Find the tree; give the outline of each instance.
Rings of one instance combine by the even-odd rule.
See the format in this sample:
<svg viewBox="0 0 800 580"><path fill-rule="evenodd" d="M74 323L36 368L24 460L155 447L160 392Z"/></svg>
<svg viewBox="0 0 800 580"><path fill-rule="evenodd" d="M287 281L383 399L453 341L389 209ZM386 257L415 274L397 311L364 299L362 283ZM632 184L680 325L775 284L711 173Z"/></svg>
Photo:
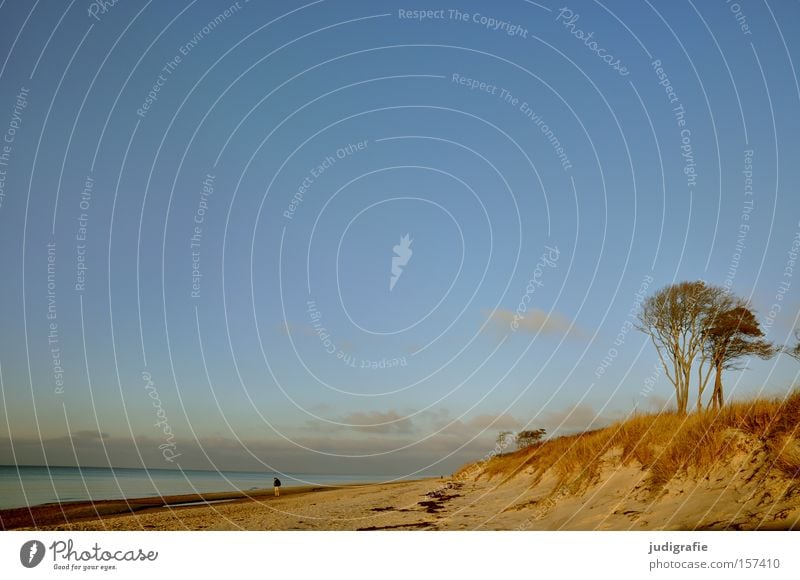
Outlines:
<svg viewBox="0 0 800 580"><path fill-rule="evenodd" d="M795 331L795 336L799 342L793 347L787 347L782 350L796 359L800 361L800 329Z"/></svg>
<svg viewBox="0 0 800 580"><path fill-rule="evenodd" d="M716 371L714 388L708 406L715 409L721 408L724 403L723 394L722 375L723 369L738 369L737 361L746 356L757 356L764 359L768 359L775 355L777 351L776 347L765 339L755 315L746 302L740 299L735 299L736 306L725 311L715 318L706 335L705 352L711 363L711 367Z"/></svg>
<svg viewBox="0 0 800 580"><path fill-rule="evenodd" d="M498 433L496 441L499 451L499 455L502 455L503 450L513 441L513 432L509 431L502 431Z"/></svg>
<svg viewBox="0 0 800 580"><path fill-rule="evenodd" d="M709 286L708 302L705 307L706 309L701 318L702 326L702 335L704 340L699 358L698 373L698 386L696 404L697 413L703 410L703 394L710 378L712 371L716 369L714 358L715 351L713 347L709 349L709 344L713 343L712 336L716 328L723 329L725 325L719 326L720 322L727 314L735 311L739 308L747 309L747 301L732 294L724 288ZM729 320L730 327L735 328L734 321ZM717 374L717 379L721 380L721 375Z"/></svg>
<svg viewBox="0 0 800 580"><path fill-rule="evenodd" d="M517 448L521 449L529 447L539 442L546 434L546 430L541 428L539 429L522 431L517 434L516 439Z"/></svg>
<svg viewBox="0 0 800 580"><path fill-rule="evenodd" d="M682 282L664 287L642 303L637 329L649 335L655 347L667 377L675 388L678 414L686 414L688 409L691 375L695 360L699 358L698 408L710 372L703 376L704 366L708 359L704 348L708 332L717 316L731 307L733 298L722 288L708 285L704 281Z"/></svg>

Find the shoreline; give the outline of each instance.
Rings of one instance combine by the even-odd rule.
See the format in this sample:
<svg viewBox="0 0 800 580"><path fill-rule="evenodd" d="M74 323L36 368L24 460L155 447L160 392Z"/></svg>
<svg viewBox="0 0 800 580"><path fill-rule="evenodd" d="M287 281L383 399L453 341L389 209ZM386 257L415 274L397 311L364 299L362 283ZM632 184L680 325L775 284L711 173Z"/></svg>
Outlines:
<svg viewBox="0 0 800 580"><path fill-rule="evenodd" d="M0 510L0 532L26 528L38 528L97 522L112 518L126 517L149 514L171 514L185 510L194 510L253 503L261 506L266 502L278 502L288 498L344 490L356 490L410 484L439 479L428 478L387 483L350 483L335 485L317 485L283 486L279 497L275 497L273 488L233 492L214 492L117 499L72 501L60 503L56 502Z"/></svg>
<svg viewBox="0 0 800 580"><path fill-rule="evenodd" d="M800 485L776 473L763 474L763 464L746 453L739 453L732 462L717 466L712 477L681 474L661 490L647 485L647 471L636 465L621 466L610 453L602 464L595 480L582 489L565 493L559 474L548 470L540 479L525 470L510 478L482 471L471 478L459 476L387 483L345 484L338 486L301 486L283 489L280 497L274 497L272 489L244 492L226 492L44 505L0 511L0 525L4 530L71 531L406 531L476 531L481 530L552 531L781 530L800 530Z"/></svg>

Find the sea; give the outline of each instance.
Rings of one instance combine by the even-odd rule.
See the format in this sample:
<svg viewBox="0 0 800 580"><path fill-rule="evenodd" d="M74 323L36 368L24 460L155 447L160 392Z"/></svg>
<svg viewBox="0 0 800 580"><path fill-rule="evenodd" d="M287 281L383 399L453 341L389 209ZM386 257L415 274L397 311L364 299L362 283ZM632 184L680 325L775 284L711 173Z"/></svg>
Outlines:
<svg viewBox="0 0 800 580"><path fill-rule="evenodd" d="M0 509L16 508L51 503L165 496L198 493L248 491L272 487L273 477L278 476L284 487L308 485L327 485L397 481L404 478L400 476L356 475L295 474L264 472L123 468L47 466L0 466Z"/></svg>

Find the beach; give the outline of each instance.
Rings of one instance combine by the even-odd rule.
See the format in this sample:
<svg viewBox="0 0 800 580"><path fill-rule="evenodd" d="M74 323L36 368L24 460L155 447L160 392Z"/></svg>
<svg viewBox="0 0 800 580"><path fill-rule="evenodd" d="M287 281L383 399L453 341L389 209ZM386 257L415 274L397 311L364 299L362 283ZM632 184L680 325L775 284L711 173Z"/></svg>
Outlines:
<svg viewBox="0 0 800 580"><path fill-rule="evenodd" d="M338 530L379 529L397 527L421 527L418 515L426 513L426 508L419 506L419 498L441 486L441 479L430 479L398 483L330 486L299 486L282 488L280 497L275 497L272 489L235 493L190 494L160 498L144 498L51 504L0 511L0 520L4 529L103 530Z"/></svg>
<svg viewBox="0 0 800 580"><path fill-rule="evenodd" d="M533 486L527 473L511 479L469 478L437 478L393 483L328 487L314 486L286 488L275 498L271 489L244 494L230 493L179 496L122 501L82 502L1 511L0 516L4 529L92 530L365 530L674 530L751 529L784 530L800 528L800 505L784 487L784 481L774 480L766 487L756 485L743 474L720 473L718 481L679 478L655 497L643 482L643 471L637 467L608 467L604 469L598 482L577 495L559 492L557 479L549 475ZM191 504L205 499L209 504Z"/></svg>

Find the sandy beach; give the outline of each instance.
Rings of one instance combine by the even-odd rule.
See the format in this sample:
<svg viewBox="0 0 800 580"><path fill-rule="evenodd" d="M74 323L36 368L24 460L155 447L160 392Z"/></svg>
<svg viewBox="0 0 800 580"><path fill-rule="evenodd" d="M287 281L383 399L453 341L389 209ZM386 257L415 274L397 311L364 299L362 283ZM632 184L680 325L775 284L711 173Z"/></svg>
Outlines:
<svg viewBox="0 0 800 580"><path fill-rule="evenodd" d="M436 512L434 508L418 505L447 482L438 478L397 483L335 486L303 486L282 488L281 497L275 497L272 488L244 493L216 493L121 500L51 504L0 511L1 529L146 530L309 530L332 529L349 530L402 527L428 527L427 523L422 524L414 515ZM403 514L399 521L395 519L398 514Z"/></svg>
<svg viewBox="0 0 800 580"><path fill-rule="evenodd" d="M387 484L285 488L280 497L273 497L271 489L247 494L204 494L209 505L185 505L200 498L196 496L175 496L170 498L55 505L0 512L5 529L92 530L511 530L617 530L758 529L787 530L800 528L800 502L785 480L757 481L747 466L734 463L707 479L678 478L655 497L644 483L644 471L635 467L605 467L597 483L574 495L558 491L556 477L547 476L531 487L532 477L524 472L511 479L481 477L420 480Z"/></svg>

